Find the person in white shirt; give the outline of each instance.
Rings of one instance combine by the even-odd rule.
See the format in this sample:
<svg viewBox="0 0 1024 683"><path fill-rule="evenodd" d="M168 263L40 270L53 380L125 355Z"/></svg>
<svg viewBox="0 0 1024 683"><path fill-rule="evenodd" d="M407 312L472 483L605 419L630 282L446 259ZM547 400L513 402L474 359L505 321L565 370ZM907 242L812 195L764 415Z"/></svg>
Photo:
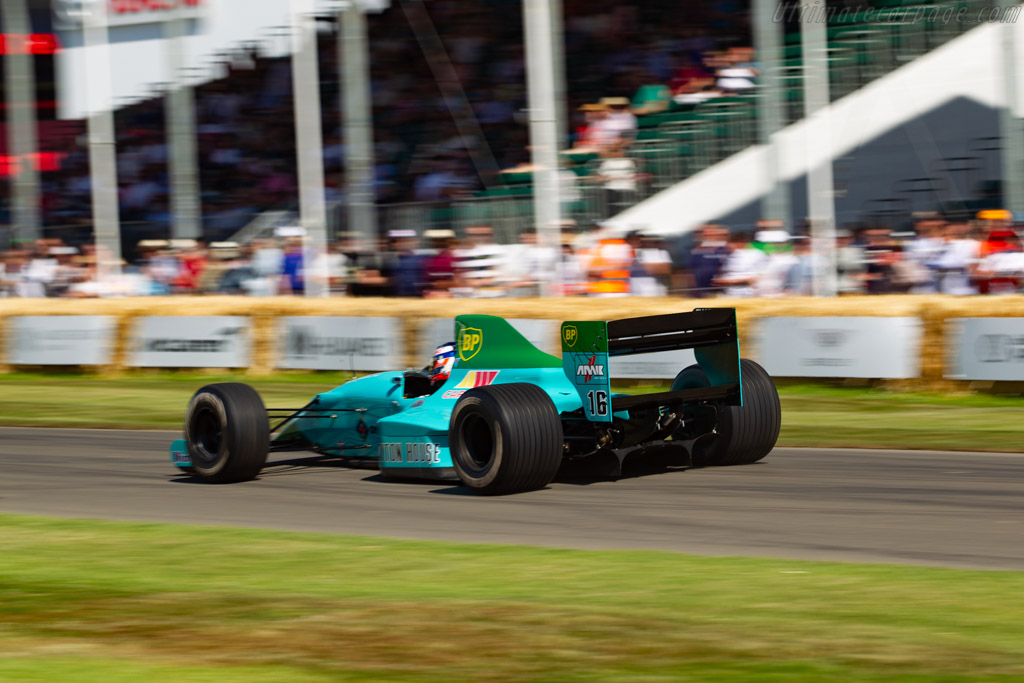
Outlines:
<svg viewBox="0 0 1024 683"><path fill-rule="evenodd" d="M724 295L728 297L752 297L756 295L756 284L767 268L767 255L751 243L749 234L737 233L730 236L730 247L732 251L726 260L721 273L714 281L715 286L724 287Z"/></svg>
<svg viewBox="0 0 1024 683"><path fill-rule="evenodd" d="M562 284L561 295L566 296L582 295L586 292L587 278L587 270L580 256L574 249L571 239L563 236L561 251L561 266Z"/></svg>
<svg viewBox="0 0 1024 683"><path fill-rule="evenodd" d="M977 265L980 257L980 242L968 236L968 226L961 223L947 225L945 233L945 246L941 254L936 260L936 266L939 272L939 291L944 294L961 295L978 294L977 288L972 285L971 276Z"/></svg>
<svg viewBox="0 0 1024 683"><path fill-rule="evenodd" d="M579 132L579 136L571 151L579 153L599 153L609 145L617 141L619 134L615 124L607 119L607 106L597 103L589 103L579 107L585 118L584 123Z"/></svg>
<svg viewBox="0 0 1024 683"><path fill-rule="evenodd" d="M636 136L637 128L637 118L630 110L630 102L628 98L622 97L603 97L600 103L607 108L604 126L616 134L617 141L630 144Z"/></svg>
<svg viewBox="0 0 1024 683"><path fill-rule="evenodd" d="M540 297L543 284L548 281L556 265L557 253L546 247L537 244L537 232L527 231L519 234L519 244L508 246L508 257L505 262L506 270L506 278L509 284L509 295L515 297Z"/></svg>
<svg viewBox="0 0 1024 683"><path fill-rule="evenodd" d="M489 298L500 297L505 294L506 248L493 242L493 229L487 225L477 225L466 228L467 246L455 252L455 267L458 286L452 289L453 295L480 298Z"/></svg>
<svg viewBox="0 0 1024 683"><path fill-rule="evenodd" d="M672 272L672 260L668 251L662 247L661 243L657 239L634 232L628 235L627 239L633 248L634 258L630 274L630 294L634 296L653 297L662 297L668 295L668 288L667 284Z"/></svg>
<svg viewBox="0 0 1024 683"><path fill-rule="evenodd" d="M22 271L23 292L20 296L33 297L45 297L49 288L54 282L57 276L58 264L57 260L48 254L48 247L44 240L38 240L35 246L37 252Z"/></svg>
<svg viewBox="0 0 1024 683"><path fill-rule="evenodd" d="M765 297L775 297L782 296L786 291L786 287L790 272L798 264L799 260L792 252L790 241L790 236L786 230L782 229L760 230L755 236L755 242L760 244L766 258L762 262L760 272L754 283L755 295Z"/></svg>
<svg viewBox="0 0 1024 683"><path fill-rule="evenodd" d="M604 218L609 217L632 204L637 198L637 166L635 161L626 155L624 143L617 143L610 146L603 154L603 158L598 168L596 179L601 182L604 191L605 207Z"/></svg>
<svg viewBox="0 0 1024 683"><path fill-rule="evenodd" d="M913 294L928 294L937 292L937 281L935 265L946 246L943 236L945 222L936 214L920 216L915 226L915 237L906 244L904 252L904 259L919 265L918 272L928 276L922 283L913 286L909 292Z"/></svg>

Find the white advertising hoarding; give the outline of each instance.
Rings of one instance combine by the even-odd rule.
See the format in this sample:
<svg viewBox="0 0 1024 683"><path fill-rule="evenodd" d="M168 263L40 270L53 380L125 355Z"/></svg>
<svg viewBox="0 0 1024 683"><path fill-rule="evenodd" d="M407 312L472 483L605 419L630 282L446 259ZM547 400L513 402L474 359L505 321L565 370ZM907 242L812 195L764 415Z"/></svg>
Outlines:
<svg viewBox="0 0 1024 683"><path fill-rule="evenodd" d="M280 368L300 369L375 371L399 370L403 368L403 327L399 318L297 316L280 318L279 326L280 352L275 365Z"/></svg>
<svg viewBox="0 0 1024 683"><path fill-rule="evenodd" d="M920 376L920 358L922 327L921 321L914 317L767 317L758 322L758 359L770 375L781 377L890 378L895 379L914 378Z"/></svg>
<svg viewBox="0 0 1024 683"><path fill-rule="evenodd" d="M948 357L945 376L952 379L1004 381L1024 381L1024 318L955 318L947 321Z"/></svg>
<svg viewBox="0 0 1024 683"><path fill-rule="evenodd" d="M105 365L111 362L116 323L115 316L70 316L21 316L8 318L6 359L8 363L15 365Z"/></svg>
<svg viewBox="0 0 1024 683"><path fill-rule="evenodd" d="M250 361L250 318L245 316L170 316L166 317L143 317L135 321L125 365L136 367L247 367Z"/></svg>
<svg viewBox="0 0 1024 683"><path fill-rule="evenodd" d="M531 343L543 351L560 357L561 353L557 337L560 322L552 320L508 318L507 321ZM419 358L423 358L423 366L428 363L436 346L448 342L454 342L454 318L431 318L421 321L420 331L416 346Z"/></svg>

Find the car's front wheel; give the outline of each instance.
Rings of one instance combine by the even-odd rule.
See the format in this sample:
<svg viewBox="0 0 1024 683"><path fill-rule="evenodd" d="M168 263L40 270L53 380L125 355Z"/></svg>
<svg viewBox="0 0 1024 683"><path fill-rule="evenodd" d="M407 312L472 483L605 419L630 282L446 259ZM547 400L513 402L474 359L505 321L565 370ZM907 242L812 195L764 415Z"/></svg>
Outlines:
<svg viewBox="0 0 1024 683"><path fill-rule="evenodd" d="M544 488L556 475L562 460L563 448L563 434L561 422L554 404L546 392L532 384L514 383L473 388L461 397L452 412L449 430L449 441L454 467L463 484L482 494L504 494Z"/></svg>
<svg viewBox="0 0 1024 683"><path fill-rule="evenodd" d="M221 383L204 386L193 395L186 412L184 435L193 471L200 477L213 483L232 483L254 479L265 464L269 446L269 426L264 405L258 393L248 385L237 383Z"/></svg>

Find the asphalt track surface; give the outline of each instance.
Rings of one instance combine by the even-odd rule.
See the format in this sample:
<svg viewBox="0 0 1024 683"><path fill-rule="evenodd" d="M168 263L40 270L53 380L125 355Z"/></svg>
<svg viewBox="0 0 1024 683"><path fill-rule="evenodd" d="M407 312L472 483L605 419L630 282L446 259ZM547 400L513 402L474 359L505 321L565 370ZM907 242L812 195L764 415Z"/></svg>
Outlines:
<svg viewBox="0 0 1024 683"><path fill-rule="evenodd" d="M0 513L242 526L436 540L505 543L596 549L656 549L706 555L728 555L1022 570L1024 561L1024 455L1005 454L778 448L760 464L741 467L664 471L615 481L558 480L545 490L504 497L479 497L459 486L442 483L398 483L381 479L372 467L276 453L258 480L234 485L209 485L176 472L166 454L173 432L0 428Z"/></svg>

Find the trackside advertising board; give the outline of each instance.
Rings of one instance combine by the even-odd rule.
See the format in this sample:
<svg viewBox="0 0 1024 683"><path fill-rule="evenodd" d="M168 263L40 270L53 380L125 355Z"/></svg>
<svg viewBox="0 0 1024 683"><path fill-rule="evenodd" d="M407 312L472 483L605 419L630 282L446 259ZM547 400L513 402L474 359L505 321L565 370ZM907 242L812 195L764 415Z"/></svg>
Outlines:
<svg viewBox="0 0 1024 683"><path fill-rule="evenodd" d="M947 321L948 354L946 376L951 379L1006 381L1024 381L1024 318L955 318Z"/></svg>
<svg viewBox="0 0 1024 683"><path fill-rule="evenodd" d="M112 362L112 353L116 329L116 317L106 315L68 316L21 316L8 318L7 323L6 361L14 365L105 365Z"/></svg>
<svg viewBox="0 0 1024 683"><path fill-rule="evenodd" d="M558 333L559 321L543 319L523 319L509 318L508 322L532 344L542 351L555 355L559 355ZM437 346L446 342L455 341L454 318L430 318L422 321L416 347L419 358L423 359L423 366L428 363L434 350Z"/></svg>
<svg viewBox="0 0 1024 683"><path fill-rule="evenodd" d="M248 316L168 316L164 317L143 317L136 320L131 335L126 356L126 365L134 367L246 367L250 364L251 322Z"/></svg>
<svg viewBox="0 0 1024 683"><path fill-rule="evenodd" d="M914 317L852 317L770 317L759 320L757 337L759 352L756 358L772 376L783 377L890 378L901 379L920 377L921 321Z"/></svg>
<svg viewBox="0 0 1024 683"><path fill-rule="evenodd" d="M279 352L275 365L280 368L297 369L380 371L397 370L403 368L403 328L400 318L386 318L309 316L281 317L278 327ZM431 360L428 352L424 365Z"/></svg>

